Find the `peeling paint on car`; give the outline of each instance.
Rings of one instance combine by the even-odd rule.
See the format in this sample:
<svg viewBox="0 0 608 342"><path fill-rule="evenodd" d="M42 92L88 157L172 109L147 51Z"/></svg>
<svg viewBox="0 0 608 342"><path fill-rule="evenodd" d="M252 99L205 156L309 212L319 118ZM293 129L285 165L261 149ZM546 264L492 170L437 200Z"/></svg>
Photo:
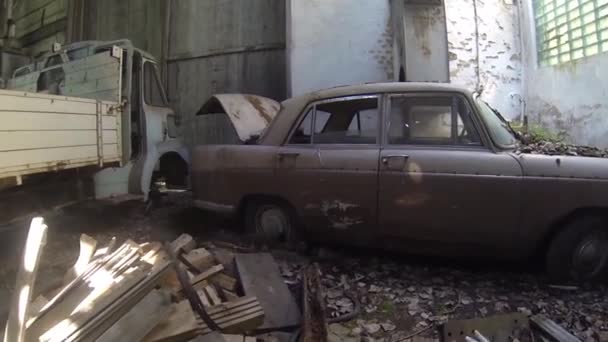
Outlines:
<svg viewBox="0 0 608 342"><path fill-rule="evenodd" d="M323 201L321 204L321 211L324 216L328 218L332 227L338 229L346 229L352 226L363 223L363 221L357 214L357 209L361 209L359 205L354 204L337 200L333 200L329 201Z"/></svg>

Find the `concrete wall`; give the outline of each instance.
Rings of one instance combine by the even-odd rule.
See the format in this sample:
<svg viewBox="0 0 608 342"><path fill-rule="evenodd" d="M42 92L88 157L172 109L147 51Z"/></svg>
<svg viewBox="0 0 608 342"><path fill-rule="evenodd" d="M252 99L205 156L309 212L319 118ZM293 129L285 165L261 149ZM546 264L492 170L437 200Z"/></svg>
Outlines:
<svg viewBox="0 0 608 342"><path fill-rule="evenodd" d="M342 85L393 80L393 61L392 38L390 26L390 6L388 0L288 0L287 26L288 42L288 81L291 94L297 95L321 88Z"/></svg>
<svg viewBox="0 0 608 342"><path fill-rule="evenodd" d="M306 1L290 0L288 10L288 80L292 94L296 95L316 89L347 84L396 80L397 66L393 66L393 41L390 23L390 0L312 0ZM474 91L480 85L483 89L483 98L510 118L518 117L520 113L521 85L521 56L519 36L518 9L507 0L489 1L476 0L478 17L476 24L473 0L445 0L450 61L450 81Z"/></svg>
<svg viewBox="0 0 608 342"><path fill-rule="evenodd" d="M169 98L172 105L182 116L184 135L187 143L192 146L199 143L233 141L234 129L227 122L217 121L213 116L195 117L201 106L215 93L250 93L280 100L286 98L285 71L285 0L259 0L253 1L231 0L173 0L170 23L167 72Z"/></svg>
<svg viewBox="0 0 608 342"><path fill-rule="evenodd" d="M34 56L42 52L50 50L51 46L54 42L65 43L66 39L65 30L67 23L67 16L68 0L29 0L25 1L16 1L14 10L15 30L16 36L24 47L27 54Z"/></svg>
<svg viewBox="0 0 608 342"><path fill-rule="evenodd" d="M556 66L539 67L537 61L533 13L530 0L525 0L523 20L525 51L524 57L526 81L526 113L531 124L537 124L556 133L565 133L570 141L575 143L608 147L608 53L603 53Z"/></svg>
<svg viewBox="0 0 608 342"><path fill-rule="evenodd" d="M450 78L452 83L464 86L470 90L483 89L482 98L496 108L507 118L518 118L521 113L522 87L522 72L520 32L517 6L506 0L495 0L491 1L473 0L445 0L446 8L449 52L450 56ZM477 23L475 19L475 6L477 11Z"/></svg>
<svg viewBox="0 0 608 342"><path fill-rule="evenodd" d="M163 34L165 24L166 0L104 0L102 1L86 1L82 14L83 15L82 40L113 40L127 38L131 40L135 46L149 52L160 61L162 57Z"/></svg>

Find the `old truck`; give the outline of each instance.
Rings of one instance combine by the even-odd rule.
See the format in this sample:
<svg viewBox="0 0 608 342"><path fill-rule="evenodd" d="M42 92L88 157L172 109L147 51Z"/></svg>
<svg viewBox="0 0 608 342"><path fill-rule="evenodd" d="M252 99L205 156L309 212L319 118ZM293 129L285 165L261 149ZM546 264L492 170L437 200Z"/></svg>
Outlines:
<svg viewBox="0 0 608 342"><path fill-rule="evenodd" d="M315 92L286 100L271 113L258 111L258 116L276 116L253 144L198 146L192 153L192 185L195 205L204 209L240 216L250 232L267 239L291 238L298 235L312 240L404 250L412 253L521 259L540 254L545 256L548 273L560 278L591 279L605 275L608 262L608 159L516 153L518 141L506 121L485 103L466 90L446 84L420 83L389 83L339 87ZM226 95L213 98L216 105L205 106L200 114L224 113L241 128L240 135L246 135L247 125L243 125L240 107L231 106Z"/></svg>
<svg viewBox="0 0 608 342"><path fill-rule="evenodd" d="M185 186L187 182L188 152L177 136L177 117L169 106L160 80L157 63L151 55L137 48L128 39L108 42L92 41L79 42L63 47L55 45L52 51L15 70L7 82L7 90L0 90L0 180L5 185L19 185L37 176L69 170L81 170L94 178L95 194L97 198L126 194L133 194L146 198L158 179L165 185Z"/></svg>

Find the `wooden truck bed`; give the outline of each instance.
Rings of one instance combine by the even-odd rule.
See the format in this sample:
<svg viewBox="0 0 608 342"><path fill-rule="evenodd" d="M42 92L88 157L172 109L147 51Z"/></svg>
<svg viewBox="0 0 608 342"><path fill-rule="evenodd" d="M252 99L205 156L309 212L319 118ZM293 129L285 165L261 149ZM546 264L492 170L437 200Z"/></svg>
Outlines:
<svg viewBox="0 0 608 342"><path fill-rule="evenodd" d="M94 165L101 166L107 163L120 162L122 157L121 132L121 108L118 102L16 91L0 90L0 179L10 177L18 177L29 174Z"/></svg>

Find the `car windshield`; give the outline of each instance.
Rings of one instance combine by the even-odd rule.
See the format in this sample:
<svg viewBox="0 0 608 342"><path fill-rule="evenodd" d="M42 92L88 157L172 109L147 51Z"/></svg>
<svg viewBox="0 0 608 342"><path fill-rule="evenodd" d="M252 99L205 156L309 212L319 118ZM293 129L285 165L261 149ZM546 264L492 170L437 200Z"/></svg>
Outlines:
<svg viewBox="0 0 608 342"><path fill-rule="evenodd" d="M476 101L479 107L482 118L488 129L494 143L504 148L513 147L518 141L507 121L495 110L479 98L477 98Z"/></svg>

